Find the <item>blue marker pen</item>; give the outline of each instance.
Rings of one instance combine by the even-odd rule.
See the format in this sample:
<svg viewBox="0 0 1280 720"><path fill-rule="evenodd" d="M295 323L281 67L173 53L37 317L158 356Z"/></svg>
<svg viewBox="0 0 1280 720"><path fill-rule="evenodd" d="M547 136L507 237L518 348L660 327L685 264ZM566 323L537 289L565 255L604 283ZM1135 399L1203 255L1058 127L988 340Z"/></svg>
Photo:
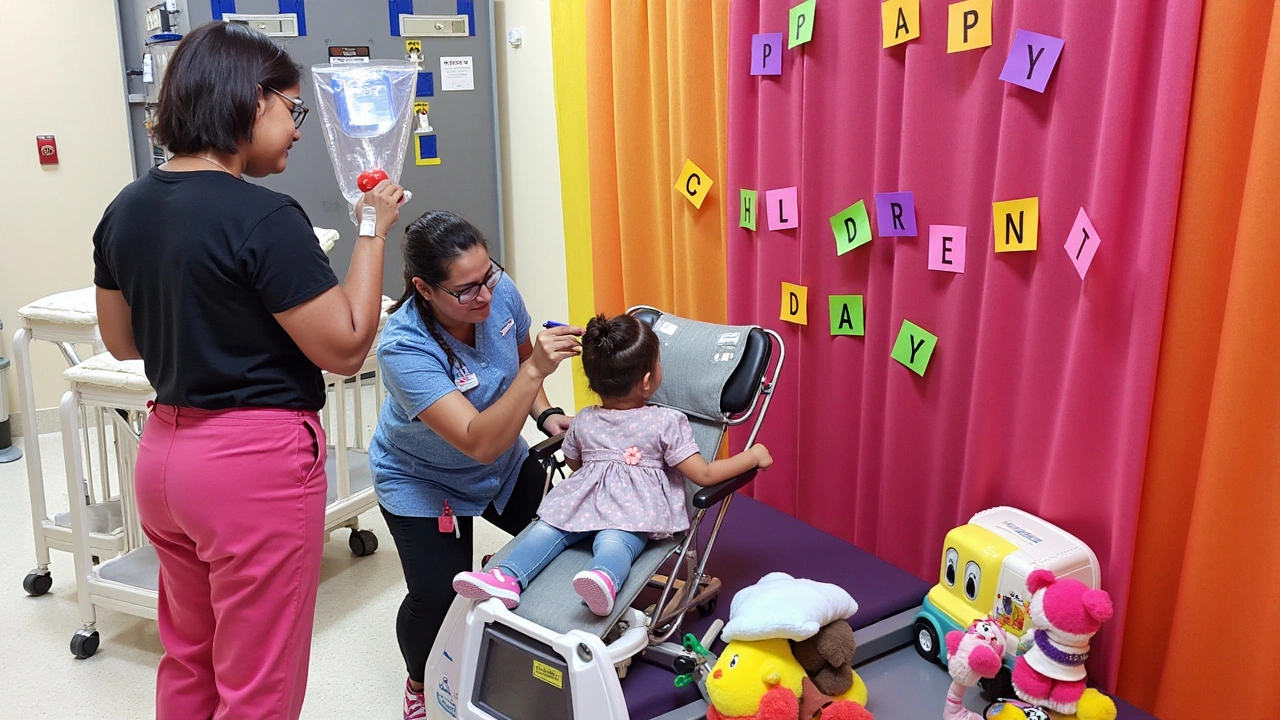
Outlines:
<svg viewBox="0 0 1280 720"><path fill-rule="evenodd" d="M550 320L543 323L544 329L549 329L557 327L567 327L568 324Z"/></svg>

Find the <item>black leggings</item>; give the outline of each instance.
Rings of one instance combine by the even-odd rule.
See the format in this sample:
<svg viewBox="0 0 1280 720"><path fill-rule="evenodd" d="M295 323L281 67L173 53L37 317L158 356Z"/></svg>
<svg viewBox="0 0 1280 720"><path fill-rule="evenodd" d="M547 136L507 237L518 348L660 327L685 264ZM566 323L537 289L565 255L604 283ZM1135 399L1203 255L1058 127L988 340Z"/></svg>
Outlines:
<svg viewBox="0 0 1280 720"><path fill-rule="evenodd" d="M439 532L437 518L398 516L380 507L397 548L405 576L408 592L400 607L397 619L397 637L409 676L414 682L423 683L426 662L433 643L455 596L451 580L457 573L472 570L473 544L473 517L456 517L461 537ZM517 534L535 517L546 478L544 468L534 459L525 459L513 492L503 513L498 513L491 503L483 514L484 519L511 534Z"/></svg>

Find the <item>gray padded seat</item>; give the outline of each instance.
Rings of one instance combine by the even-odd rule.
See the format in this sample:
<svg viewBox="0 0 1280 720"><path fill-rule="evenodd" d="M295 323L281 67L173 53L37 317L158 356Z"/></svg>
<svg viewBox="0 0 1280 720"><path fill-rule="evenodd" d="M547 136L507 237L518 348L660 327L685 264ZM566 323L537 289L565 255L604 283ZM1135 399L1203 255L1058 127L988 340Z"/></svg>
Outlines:
<svg viewBox="0 0 1280 720"><path fill-rule="evenodd" d="M701 455L710 460L718 453L726 428L725 417L743 413L751 407L771 357L772 343L767 334L758 328L718 326L696 323L644 308L632 313L652 328L665 318L681 324L680 338L694 338L694 358L691 362L686 345L673 352L674 333L661 332L664 381L653 401L662 405L665 398L674 398L689 417ZM684 540L684 533L661 540L652 540L634 563L632 571L618 593L614 611L608 618L594 615L572 588L572 577L589 566L592 558L592 544L589 538L565 550L522 591L519 605L513 613L560 634L575 629L604 637L648 583L653 574L670 558ZM490 559L484 569L495 567L510 553L510 549L530 531L528 527ZM704 355L716 353L715 367L696 362L698 347ZM735 346L720 345L720 338L740 332ZM689 394L711 393L693 413L688 410L689 405L699 406L699 399ZM690 502L699 488L686 482L686 493ZM676 571L680 577L684 566L683 560ZM723 360L731 348L733 356Z"/></svg>

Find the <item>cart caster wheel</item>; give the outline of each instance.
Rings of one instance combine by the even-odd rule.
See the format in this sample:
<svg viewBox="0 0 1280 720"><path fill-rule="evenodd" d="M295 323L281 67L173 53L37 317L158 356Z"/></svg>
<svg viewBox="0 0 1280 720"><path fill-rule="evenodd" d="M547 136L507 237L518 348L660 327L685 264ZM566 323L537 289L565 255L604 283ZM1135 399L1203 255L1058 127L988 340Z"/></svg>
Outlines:
<svg viewBox="0 0 1280 720"><path fill-rule="evenodd" d="M716 596L703 603L696 606L697 611L703 616L710 616L716 611L718 604L718 596Z"/></svg>
<svg viewBox="0 0 1280 720"><path fill-rule="evenodd" d="M27 594L33 597L38 597L44 595L51 589L52 583L51 573L47 571L42 573L38 571L33 570L24 578L23 587Z"/></svg>
<svg viewBox="0 0 1280 720"><path fill-rule="evenodd" d="M929 621L923 618L918 618L914 624L914 646L918 654L927 661L947 667L942 659L943 653L937 632Z"/></svg>
<svg viewBox="0 0 1280 720"><path fill-rule="evenodd" d="M79 659L85 659L94 655L99 647L100 639L98 632L81 629L75 633L71 641L70 646L71 652Z"/></svg>
<svg viewBox="0 0 1280 720"><path fill-rule="evenodd" d="M376 536L372 531L366 530L353 530L349 537L349 546L353 554L359 557L363 557L373 554L378 548L378 540Z"/></svg>

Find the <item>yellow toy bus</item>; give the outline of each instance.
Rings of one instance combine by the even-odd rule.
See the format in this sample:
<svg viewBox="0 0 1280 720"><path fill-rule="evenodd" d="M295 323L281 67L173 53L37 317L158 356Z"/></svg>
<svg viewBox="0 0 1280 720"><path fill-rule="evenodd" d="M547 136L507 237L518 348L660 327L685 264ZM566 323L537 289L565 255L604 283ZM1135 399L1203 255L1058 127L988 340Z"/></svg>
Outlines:
<svg viewBox="0 0 1280 720"><path fill-rule="evenodd" d="M1093 551L1079 539L1045 520L1011 507L996 507L975 514L966 525L951 530L945 538L939 581L928 593L914 621L914 644L918 653L927 660L947 666L947 649L943 639L949 631L967 629L975 619L991 617L1005 629L1008 638L1004 665L1011 669L1017 655L1029 648L1030 598L1025 579L1033 570L1045 568L1060 578L1076 578L1090 588L1098 588L1101 582L1099 564Z"/></svg>

